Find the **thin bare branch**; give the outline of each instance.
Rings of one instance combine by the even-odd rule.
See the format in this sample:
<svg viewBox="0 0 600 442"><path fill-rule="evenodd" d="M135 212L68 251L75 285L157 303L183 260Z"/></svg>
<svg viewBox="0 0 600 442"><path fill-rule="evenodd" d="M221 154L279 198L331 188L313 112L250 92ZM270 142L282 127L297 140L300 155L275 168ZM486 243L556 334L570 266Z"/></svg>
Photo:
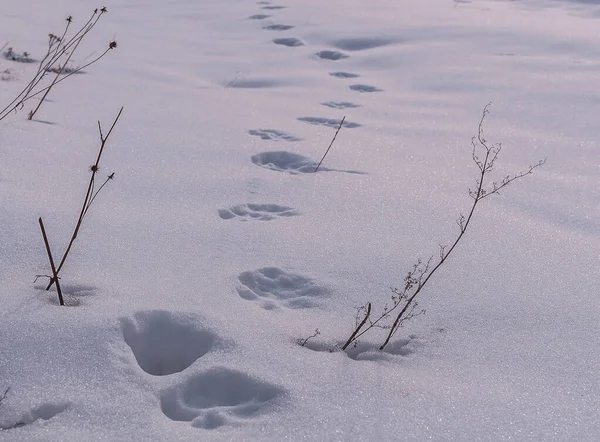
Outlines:
<svg viewBox="0 0 600 442"><path fill-rule="evenodd" d="M345 120L345 115L340 122L340 123L336 131L332 140L325 153L316 167L314 171L316 173L321 165L332 146L339 132L342 127Z"/></svg>
<svg viewBox="0 0 600 442"><path fill-rule="evenodd" d="M56 284L59 302L62 307L64 303L57 270L52 256L51 250L42 219L40 216L39 223L43 237L44 242L49 260L52 272L53 278Z"/></svg>
<svg viewBox="0 0 600 442"><path fill-rule="evenodd" d="M98 122L100 137L100 146L96 161L90 168L91 172L92 172L84 200L76 225L66 250L57 268L56 275L53 276L45 290L49 290L56 281L57 283L57 276L63 266L77 236L86 214L98 194L102 189L106 183L114 177L114 173L109 176L103 185L94 194L94 188L95 176L99 169L99 164L106 144L110 136L124 109L122 106L119 112L113 122L108 133L104 138L100 122Z"/></svg>
<svg viewBox="0 0 600 442"><path fill-rule="evenodd" d="M369 302L366 306L366 311L364 319L362 321L356 328L350 337L343 346L341 350L344 350L356 339L357 335L365 324L369 318L371 313L371 303Z"/></svg>

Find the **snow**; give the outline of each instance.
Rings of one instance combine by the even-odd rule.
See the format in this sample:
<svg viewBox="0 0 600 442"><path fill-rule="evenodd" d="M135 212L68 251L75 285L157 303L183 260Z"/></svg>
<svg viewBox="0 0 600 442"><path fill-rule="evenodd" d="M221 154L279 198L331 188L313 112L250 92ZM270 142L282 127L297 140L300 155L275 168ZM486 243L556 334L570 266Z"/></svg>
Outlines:
<svg viewBox="0 0 600 442"><path fill-rule="evenodd" d="M0 122L0 395L10 388L0 408L0 441L360 440L593 440L600 431L600 305L598 301L600 242L599 132L600 7L596 2L557 0L487 1L316 0L224 1L108 0L108 11L74 56L80 64L114 39L119 46L96 64L56 86L32 123L26 119L31 104ZM547 164L482 203L463 241L418 298L426 313L408 322L382 352L383 331L373 331L346 352L329 350L344 343L354 328L356 308L368 302L381 309L417 258L426 259L457 236L456 218L469 209L468 190L477 179L470 143L486 103L494 103L484 125L487 139L504 145L497 164L497 180L547 157ZM82 24L96 6L85 0L57 0L47 5L34 0L4 3L0 16L1 42L38 60L45 53L47 33L59 33L65 15ZM90 210L60 277L68 306L59 307L55 291L44 291L47 279L32 283L36 275L50 272L37 218L43 217L54 255L61 256L71 235L99 144L96 121L106 130L122 105L125 109L104 151L100 175L116 173ZM38 66L0 58L0 98L7 104L27 83ZM313 172L345 115L346 120L317 174Z"/></svg>

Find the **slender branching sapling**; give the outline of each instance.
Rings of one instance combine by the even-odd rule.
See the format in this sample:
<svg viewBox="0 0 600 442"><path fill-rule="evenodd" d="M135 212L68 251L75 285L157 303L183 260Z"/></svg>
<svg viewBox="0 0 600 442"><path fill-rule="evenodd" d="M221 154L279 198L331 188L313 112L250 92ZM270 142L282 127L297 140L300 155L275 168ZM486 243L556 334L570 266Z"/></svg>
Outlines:
<svg viewBox="0 0 600 442"><path fill-rule="evenodd" d="M531 174L537 168L545 163L546 159L541 160L518 173L504 176L501 181L490 181L489 174L493 171L502 148L502 144L491 144L484 137L484 122L489 112L490 102L484 109L478 127L478 134L472 138L472 160L478 168L478 174L474 190L470 188L468 193L472 200L470 209L467 215L460 214L457 220L459 230L457 236L451 245L440 245L437 258L431 257L426 261L417 260L405 277L403 287L392 289L391 303L384 306L379 314L373 317L371 313L371 302L365 304L359 312L364 311L364 318L358 322L350 336L342 348L344 350L361 336L375 328L385 329L386 333L384 341L379 348L383 350L404 322L425 312L417 309L418 305L417 298L434 275L453 252L464 236L481 201L489 196L498 194L504 188L514 181Z"/></svg>
<svg viewBox="0 0 600 442"><path fill-rule="evenodd" d="M39 220L46 245L52 269L52 275L46 289L48 290L56 283L60 298L62 298L59 289L59 274L70 252L84 220L92 204L100 192L110 180L114 179L114 172L108 175L102 184L96 189L96 176L100 168L100 163L106 144L116 125L123 111L123 107L121 107L108 132L104 135L100 121L98 121L98 126L100 142L100 148L94 164L90 167L91 175L80 213L70 240L64 253L57 267L54 267L49 246L41 218ZM61 299L61 305L63 304Z"/></svg>

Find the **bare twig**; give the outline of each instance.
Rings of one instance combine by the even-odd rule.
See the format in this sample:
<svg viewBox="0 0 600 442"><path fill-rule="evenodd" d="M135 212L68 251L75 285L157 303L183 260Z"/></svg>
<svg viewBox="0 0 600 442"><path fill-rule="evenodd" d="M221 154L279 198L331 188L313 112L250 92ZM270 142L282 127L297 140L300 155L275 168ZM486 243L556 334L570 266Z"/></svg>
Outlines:
<svg viewBox="0 0 600 442"><path fill-rule="evenodd" d="M404 322L425 312L423 310L415 312L417 306L416 299L435 273L446 261L463 238L476 210L480 201L488 196L499 193L499 191L514 181L530 174L537 168L545 164L546 159L539 161L525 170L513 175L507 175L500 182L490 181L486 177L494 169L495 163L502 148L501 144L489 144L484 136L483 123L489 112L490 103L484 107L478 127L478 133L472 140L472 159L479 171L475 190L469 189L468 193L473 201L467 216L460 214L456 222L460 231L451 246L440 245L437 261L432 264L433 256L425 263L418 259L404 279L405 286L401 289L392 289L392 306L386 305L375 320L370 320L366 325L366 318L355 330L345 345L344 348L364 334L376 327L388 330L386 337L379 350L383 350ZM387 320L392 318L391 313L398 311L390 325Z"/></svg>
<svg viewBox="0 0 600 442"><path fill-rule="evenodd" d="M340 122L340 123L337 129L331 142L325 153L316 167L314 171L316 173L321 165L332 146L345 120L345 115Z"/></svg>
<svg viewBox="0 0 600 442"><path fill-rule="evenodd" d="M109 180L114 177L114 173L110 174L107 179L98 190L94 194L95 177L99 169L99 165L106 143L110 136L123 111L123 107L122 106L105 137L103 134L100 120L98 123L99 134L101 145L95 162L90 168L92 173L90 179L81 210L73 233L67 247L57 268L56 275L53 275L45 290L49 290L56 281L57 283L57 277L63 266L75 240L87 212L98 194Z"/></svg>
<svg viewBox="0 0 600 442"><path fill-rule="evenodd" d="M370 302L366 304L366 311L364 319L358 325L353 332L350 337L343 346L341 350L344 350L356 339L358 334L369 318L371 313L371 304Z"/></svg>
<svg viewBox="0 0 600 442"><path fill-rule="evenodd" d="M0 395L0 408L2 404L2 403L7 397L8 394L10 390L10 387L7 387L2 395Z"/></svg>
<svg viewBox="0 0 600 442"><path fill-rule="evenodd" d="M77 73L101 59L109 51L118 45L112 40L105 51L99 56L84 65L77 68L67 68L67 64L70 60L78 46L87 35L96 25L101 16L106 13L106 8L95 9L86 23L72 36L67 39L66 36L72 22L72 16L67 17L64 31L60 37L49 33L48 49L46 54L40 62L37 72L32 79L25 87L0 113L0 121L13 112L23 108L24 104L31 99L43 93L43 95L36 108L29 113L28 119L32 119L50 91L54 86L72 75ZM50 85L34 91L49 72L54 72L56 75ZM58 78L66 72L68 72L60 78Z"/></svg>
<svg viewBox="0 0 600 442"><path fill-rule="evenodd" d="M41 216L39 219L39 223L42 233L52 272L53 278L55 280L57 289L58 297L60 305L63 306L64 302L60 285L57 271L52 255L50 246L47 237L43 222Z"/></svg>
<svg viewBox="0 0 600 442"><path fill-rule="evenodd" d="M389 342L398 329L401 321L405 314L411 306L415 299L425 286L430 279L443 264L456 247L463 237L471 221L479 202L483 199L493 194L498 194L500 190L512 182L532 173L534 169L543 165L546 161L546 159L539 161L524 172L520 172L512 176L508 175L503 178L500 184L493 182L491 184L492 188L486 189L486 175L493 170L497 158L502 148L501 144L489 144L484 137L483 123L489 112L490 102L484 108L478 127L478 132L477 137L472 140L473 151L472 152L472 158L478 167L480 172L476 191L469 190L469 194L473 199L473 203L467 217L460 215L459 220L460 232L454 242L446 252L444 248L437 263L426 275L425 279L420 281L415 291L406 302L395 319L384 342L379 349L383 349ZM478 149L482 152L483 160L479 159L477 153Z"/></svg>
<svg viewBox="0 0 600 442"><path fill-rule="evenodd" d="M310 339L314 338L319 335L320 335L320 332L318 328L316 328L314 334L313 334L302 340L303 339L299 339L298 342L302 347L304 347Z"/></svg>

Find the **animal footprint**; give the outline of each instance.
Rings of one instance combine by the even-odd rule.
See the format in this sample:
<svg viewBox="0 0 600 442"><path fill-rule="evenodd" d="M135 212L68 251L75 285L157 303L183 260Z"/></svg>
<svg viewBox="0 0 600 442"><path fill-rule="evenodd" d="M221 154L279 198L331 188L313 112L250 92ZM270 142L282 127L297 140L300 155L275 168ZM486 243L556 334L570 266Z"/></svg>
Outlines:
<svg viewBox="0 0 600 442"><path fill-rule="evenodd" d="M227 209L219 209L219 215L222 219L227 220L235 218L244 221L250 220L269 221L281 217L289 217L297 215L297 213L293 208L274 204L257 204L249 203L231 207Z"/></svg>
<svg viewBox="0 0 600 442"><path fill-rule="evenodd" d="M286 272L276 267L267 267L252 271L242 272L238 277L239 284L237 288L238 293L243 299L255 301L259 301L262 307L268 310L272 310L282 307L295 309L312 307L316 305L316 299L329 295L328 289L318 285L312 280L303 276Z"/></svg>
<svg viewBox="0 0 600 442"><path fill-rule="evenodd" d="M283 151L272 151L256 154L251 157L251 161L258 166L271 170L281 172L286 172L291 174L314 173L317 163L307 157L294 153ZM348 170L342 170L332 169L321 165L319 172L331 171L355 174L363 174L363 172Z"/></svg>
<svg viewBox="0 0 600 442"><path fill-rule="evenodd" d="M329 75L334 77L341 78L356 78L360 77L360 75L352 73L346 72L330 72Z"/></svg>
<svg viewBox="0 0 600 442"><path fill-rule="evenodd" d="M302 139L288 133L272 129L258 129L256 130L249 130L249 135L259 136L261 139L266 140L278 141L282 140L287 141L301 141Z"/></svg>
<svg viewBox="0 0 600 442"><path fill-rule="evenodd" d="M382 91L382 89L376 88L378 87L368 85L360 84L355 84L357 85L353 85L349 86L350 89L356 91L363 93L367 93L376 92Z"/></svg>
<svg viewBox="0 0 600 442"><path fill-rule="evenodd" d="M254 20L263 20L270 17L270 15L262 14L257 14L249 17L247 18Z"/></svg>
<svg viewBox="0 0 600 442"><path fill-rule="evenodd" d="M342 59L348 58L349 56L343 53L336 51L328 50L325 50L318 52L315 54L318 58L335 61Z"/></svg>
<svg viewBox="0 0 600 442"><path fill-rule="evenodd" d="M286 7L284 6L278 6L272 5L274 6L264 6L260 9L273 10L283 9Z"/></svg>
<svg viewBox="0 0 600 442"><path fill-rule="evenodd" d="M292 37L288 38L277 38L272 41L276 44L291 47L303 46L305 44L304 43L296 38Z"/></svg>
<svg viewBox="0 0 600 442"><path fill-rule="evenodd" d="M333 42L332 45L339 49L350 51L359 51L377 48L380 47L392 44L399 42L391 39L379 38L349 38L347 39L341 39Z"/></svg>
<svg viewBox="0 0 600 442"><path fill-rule="evenodd" d="M311 124L316 125L325 126L337 129L340 126L341 120L324 118L314 117L299 117L298 120ZM343 126L345 128L355 128L360 126L360 124L347 121L344 121Z"/></svg>
<svg viewBox="0 0 600 442"><path fill-rule="evenodd" d="M285 31L294 28L294 26L289 25L273 24L272 25L268 25L263 28L263 29L275 31Z"/></svg>
<svg viewBox="0 0 600 442"><path fill-rule="evenodd" d="M322 105L337 109L354 108L361 107L361 105L352 103L350 102L340 102L328 101L330 102L325 102L321 103Z"/></svg>
<svg viewBox="0 0 600 442"><path fill-rule="evenodd" d="M227 424L235 424L244 420L252 419L271 410L285 395L286 391L282 388L262 380L251 377L242 372L233 370L223 367L215 367L189 378L183 383L164 392L161 396L160 400L162 412L169 418L175 421L191 422L191 427L207 429L215 429Z"/></svg>
<svg viewBox="0 0 600 442"><path fill-rule="evenodd" d="M293 174L298 173L313 173L317 165L314 161L307 157L300 155L284 151L275 151L273 152L265 152L251 156L251 161L257 165L271 170L288 172Z"/></svg>
<svg viewBox="0 0 600 442"><path fill-rule="evenodd" d="M194 317L156 310L136 313L132 319L126 318L121 320L122 331L125 341L130 347L140 367L147 373L157 376L167 375L180 372L192 365L196 360L210 351L220 341L217 335L211 331L200 329Z"/></svg>

